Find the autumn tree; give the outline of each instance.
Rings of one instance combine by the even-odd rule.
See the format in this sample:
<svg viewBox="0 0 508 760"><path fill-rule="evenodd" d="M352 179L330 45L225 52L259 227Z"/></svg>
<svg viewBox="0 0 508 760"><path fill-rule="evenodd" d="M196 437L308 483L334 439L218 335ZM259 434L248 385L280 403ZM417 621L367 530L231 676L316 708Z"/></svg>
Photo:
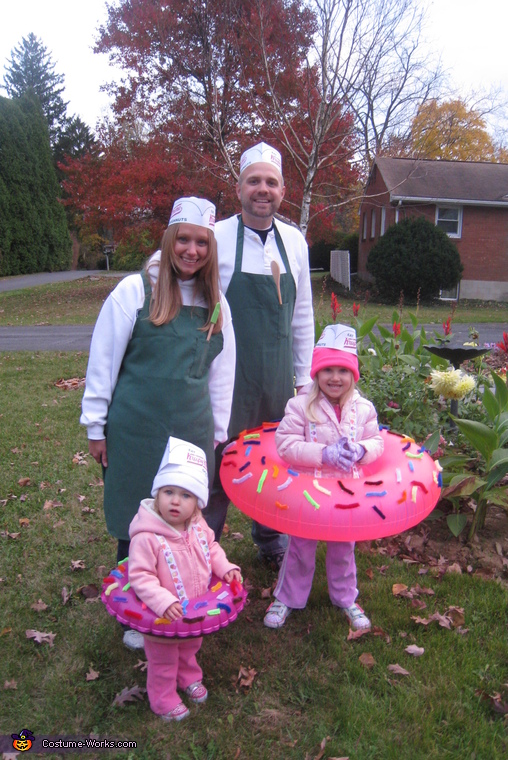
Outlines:
<svg viewBox="0 0 508 760"><path fill-rule="evenodd" d="M439 103L435 98L421 105L412 123L410 145L411 154L420 158L468 161L495 161L496 152L493 142L487 131L485 120L480 113L467 106L464 100L458 99Z"/></svg>

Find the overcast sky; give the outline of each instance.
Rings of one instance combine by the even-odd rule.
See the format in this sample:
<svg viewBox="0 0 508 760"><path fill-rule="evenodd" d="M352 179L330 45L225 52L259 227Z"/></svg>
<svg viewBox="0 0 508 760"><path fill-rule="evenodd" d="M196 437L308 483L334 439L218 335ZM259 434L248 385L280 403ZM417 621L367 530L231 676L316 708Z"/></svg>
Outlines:
<svg viewBox="0 0 508 760"><path fill-rule="evenodd" d="M55 72L65 75L65 99L69 101L69 112L77 114L92 127L108 109L108 97L99 91L101 85L114 78L106 56L94 54L92 50L98 27L106 21L106 0L4 0L0 30L0 85L3 81L3 70L12 50L31 32L41 39L56 64ZM450 73L452 81L461 92L467 93L472 87L489 89L492 84L503 87L508 100L508 55L506 51L506 31L508 23L508 0L502 0L420 0L428 6L429 21L427 36L442 54L442 61Z"/></svg>

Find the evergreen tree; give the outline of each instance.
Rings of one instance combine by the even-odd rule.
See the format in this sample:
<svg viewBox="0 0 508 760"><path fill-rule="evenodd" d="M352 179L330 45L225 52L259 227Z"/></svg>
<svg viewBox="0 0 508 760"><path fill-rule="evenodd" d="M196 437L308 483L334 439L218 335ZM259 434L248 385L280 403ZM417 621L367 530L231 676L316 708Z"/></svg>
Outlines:
<svg viewBox="0 0 508 760"><path fill-rule="evenodd" d="M71 246L64 209L59 200L60 190L52 160L47 128L39 103L33 94L28 93L15 100L0 98L0 209L0 276L11 275L42 271L64 270L71 264Z"/></svg>

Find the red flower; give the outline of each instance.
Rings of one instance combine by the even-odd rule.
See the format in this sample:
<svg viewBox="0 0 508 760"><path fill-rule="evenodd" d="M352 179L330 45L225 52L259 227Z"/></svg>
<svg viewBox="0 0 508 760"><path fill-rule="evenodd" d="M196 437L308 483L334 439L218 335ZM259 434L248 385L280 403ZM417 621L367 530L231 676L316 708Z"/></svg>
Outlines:
<svg viewBox="0 0 508 760"><path fill-rule="evenodd" d="M342 310L340 304L337 299L335 293L332 293L331 298L331 305L332 315L334 322L335 322L337 315L341 313Z"/></svg>
<svg viewBox="0 0 508 760"><path fill-rule="evenodd" d="M503 341L501 342L496 343L496 346L503 352L508 354L508 334L507 332L503 332Z"/></svg>
<svg viewBox="0 0 508 760"><path fill-rule="evenodd" d="M356 317L357 317L359 312L360 306L360 304L353 303L353 316Z"/></svg>
<svg viewBox="0 0 508 760"><path fill-rule="evenodd" d="M401 330L401 323L394 322L393 325L393 331L394 337L396 337L400 336Z"/></svg>
<svg viewBox="0 0 508 760"><path fill-rule="evenodd" d="M451 333L451 316L449 316L446 321L447 322L443 322L443 327L445 337Z"/></svg>

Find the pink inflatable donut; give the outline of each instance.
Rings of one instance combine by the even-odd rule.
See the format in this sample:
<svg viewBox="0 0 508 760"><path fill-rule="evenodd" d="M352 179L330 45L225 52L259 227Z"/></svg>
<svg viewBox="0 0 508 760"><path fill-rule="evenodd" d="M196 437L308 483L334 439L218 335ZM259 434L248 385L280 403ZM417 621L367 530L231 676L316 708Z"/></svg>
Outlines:
<svg viewBox="0 0 508 760"><path fill-rule="evenodd" d="M226 493L237 508L260 523L283 533L310 539L338 541L355 541L370 540L400 533L416 525L430 513L439 499L441 488L441 467L424 448L416 445L412 439L383 429L384 453L375 462L361 467L363 477L316 478L311 474L296 471L278 456L275 444L276 423L267 423L259 428L243 432L225 449L220 471L221 481Z"/></svg>
<svg viewBox="0 0 508 760"><path fill-rule="evenodd" d="M196 637L215 632L233 622L243 608L247 594L243 586L234 580L230 585L213 574L207 593L183 602L184 616L177 621L170 621L160 618L137 597L130 585L128 577L128 560L124 560L103 581L101 598L109 613L119 621L142 633L168 637Z"/></svg>

